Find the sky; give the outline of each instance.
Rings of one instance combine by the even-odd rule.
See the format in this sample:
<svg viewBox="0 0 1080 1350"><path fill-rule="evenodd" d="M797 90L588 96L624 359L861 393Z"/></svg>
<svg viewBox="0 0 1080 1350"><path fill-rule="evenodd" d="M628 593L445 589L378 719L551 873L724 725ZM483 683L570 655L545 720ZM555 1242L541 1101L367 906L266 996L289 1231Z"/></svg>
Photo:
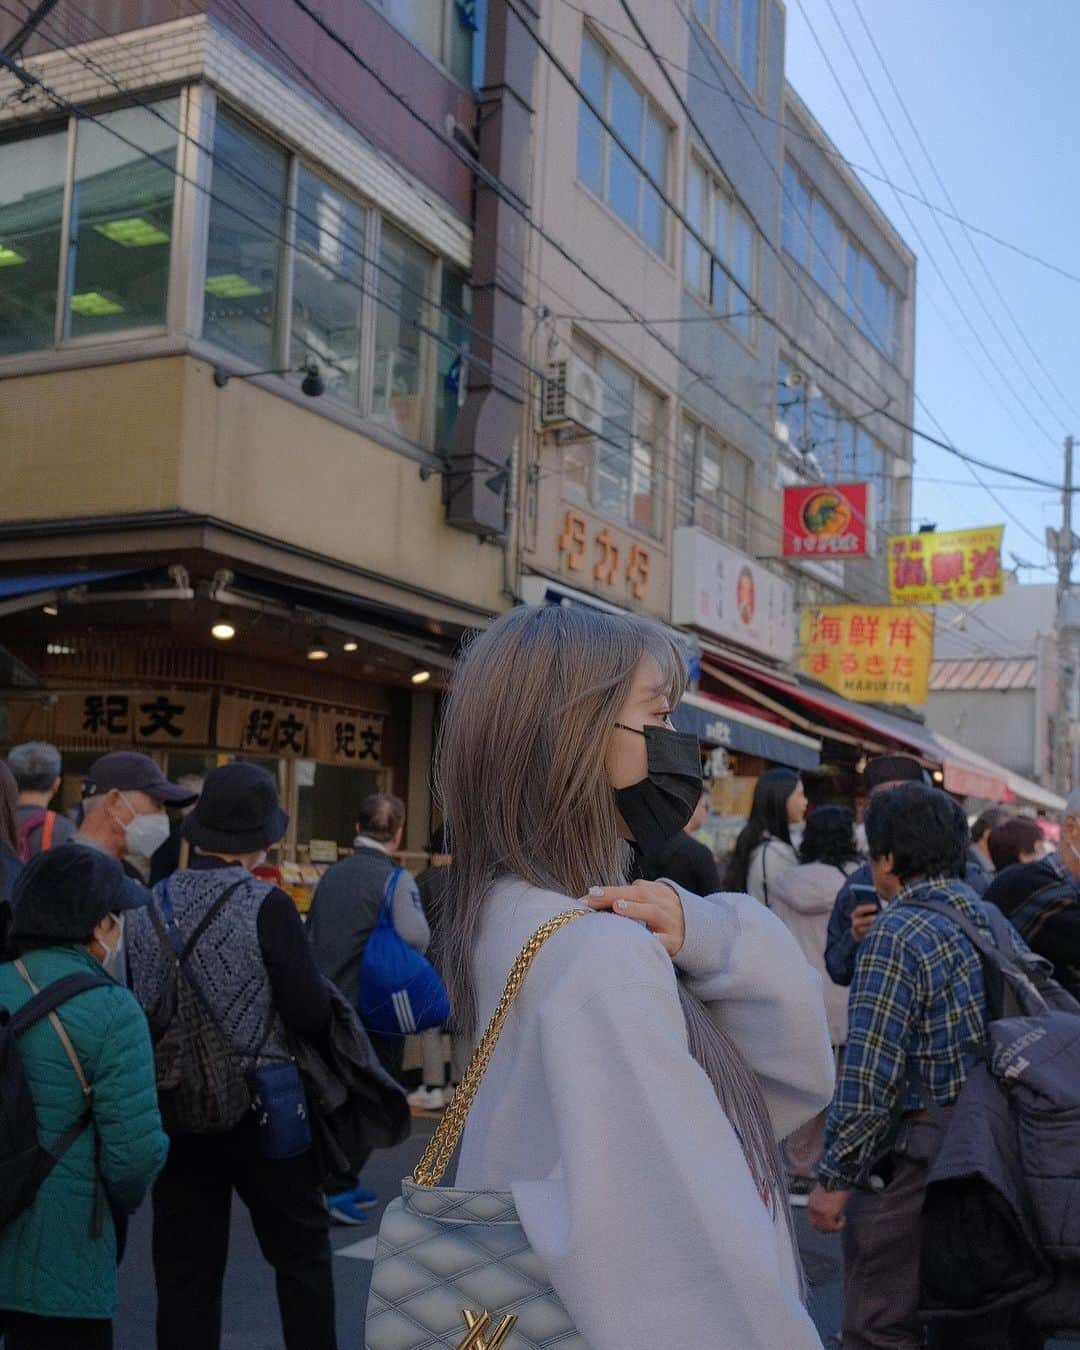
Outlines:
<svg viewBox="0 0 1080 1350"><path fill-rule="evenodd" d="M948 196L961 218L1077 276L1074 281L960 226L864 174L868 189L917 256L915 425L982 459L1053 481L1062 481L1065 433L1080 435L1080 177L1080 84L1076 77L1076 54L1080 49L1080 0L791 0L787 0L787 76L846 158L879 174L876 151L891 182L949 210ZM1052 581L1044 529L1061 524L1061 496L976 470L995 495L977 485L962 461L916 438L913 522L935 522L939 530L1004 523L1003 562L1040 564L1045 570L1019 568L1019 581ZM866 31L873 37L912 122L905 115ZM814 37L815 32L855 110L851 111ZM939 182L911 127L913 122L940 177ZM889 132L886 117L910 162L908 167ZM1080 445L1075 478L1080 483Z"/></svg>

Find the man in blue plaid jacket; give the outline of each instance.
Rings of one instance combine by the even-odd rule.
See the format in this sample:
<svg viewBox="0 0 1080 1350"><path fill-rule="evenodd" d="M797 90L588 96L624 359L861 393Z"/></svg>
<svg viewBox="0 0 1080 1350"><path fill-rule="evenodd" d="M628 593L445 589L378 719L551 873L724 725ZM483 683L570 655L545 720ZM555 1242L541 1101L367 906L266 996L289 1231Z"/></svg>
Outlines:
<svg viewBox="0 0 1080 1350"><path fill-rule="evenodd" d="M811 1223L823 1233L843 1230L846 1279L843 1350L921 1350L925 1333L918 1317L920 1218L929 1169L940 1143L940 1113L931 1116L926 1095L947 1112L956 1101L984 1036L988 1016L981 959L962 931L944 915L910 903L924 898L946 903L992 937L982 901L961 879L969 839L966 819L959 805L943 791L912 782L872 796L865 819L874 886L887 905L859 947L850 995L848 1045L830 1113L810 1211ZM944 1344L951 1350L1033 1350L1042 1343L1013 1318L999 1316L992 1324L950 1324ZM1017 949L1027 950L1018 934Z"/></svg>

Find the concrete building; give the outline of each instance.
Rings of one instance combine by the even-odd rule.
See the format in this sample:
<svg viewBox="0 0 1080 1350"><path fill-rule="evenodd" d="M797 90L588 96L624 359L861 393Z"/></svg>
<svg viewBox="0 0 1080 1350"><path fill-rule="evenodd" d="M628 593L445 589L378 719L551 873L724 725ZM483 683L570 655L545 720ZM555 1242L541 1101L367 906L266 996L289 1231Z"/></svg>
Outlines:
<svg viewBox="0 0 1080 1350"><path fill-rule="evenodd" d="M430 827L429 773L436 698L459 636L511 602L503 538L509 472L522 402L520 262L506 260L510 219L476 181L473 156L525 200L532 42L502 0L492 0L487 53L475 7L448 0L363 0L314 16L292 2L248 8L241 0L196 0L183 18L167 0L59 2L30 35L0 14L0 48L15 40L17 70L0 71L0 428L5 473L0 518L0 593L7 650L6 741L39 734L62 745L72 782L101 750L135 744L159 756L171 773L201 769L235 753L262 759L277 772L291 816L290 853L318 839L350 844L357 803L377 785L408 798L410 848L420 849ZM492 86L475 87L485 56Z"/></svg>

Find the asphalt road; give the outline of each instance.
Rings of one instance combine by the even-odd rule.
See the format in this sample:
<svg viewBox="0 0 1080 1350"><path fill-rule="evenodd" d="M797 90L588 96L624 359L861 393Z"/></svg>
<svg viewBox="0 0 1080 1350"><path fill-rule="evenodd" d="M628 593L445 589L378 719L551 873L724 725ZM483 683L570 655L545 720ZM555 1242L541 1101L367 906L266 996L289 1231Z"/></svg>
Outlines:
<svg viewBox="0 0 1080 1350"><path fill-rule="evenodd" d="M398 1194L401 1176L410 1173L433 1129L433 1119L416 1118L412 1138L396 1150L376 1153L365 1173L365 1181L377 1191L382 1202L362 1227L333 1227L339 1350L362 1350L364 1309L381 1206ZM236 1200L233 1211L230 1256L225 1287L222 1350L282 1350L272 1272L259 1253L244 1207ZM150 1259L150 1215L147 1203L133 1221L120 1283L120 1312L116 1322L116 1350L154 1350L155 1297ZM839 1328L841 1316L841 1261L839 1239L815 1234L806 1223L804 1211L798 1217L801 1248L811 1286L810 1309L827 1349L835 1350L837 1342L830 1339ZM1065 1342L1055 1342L1047 1350L1070 1350Z"/></svg>

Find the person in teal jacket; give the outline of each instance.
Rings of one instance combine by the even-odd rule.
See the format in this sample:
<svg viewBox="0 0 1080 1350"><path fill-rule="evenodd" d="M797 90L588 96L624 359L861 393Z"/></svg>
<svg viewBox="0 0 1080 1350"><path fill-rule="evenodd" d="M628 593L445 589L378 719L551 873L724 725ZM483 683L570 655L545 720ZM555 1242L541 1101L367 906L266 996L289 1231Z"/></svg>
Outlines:
<svg viewBox="0 0 1080 1350"><path fill-rule="evenodd" d="M30 1206L0 1231L0 1318L8 1350L110 1350L117 1300L117 1218L135 1210L165 1161L169 1145L158 1111L153 1052L146 1018L132 992L116 982L79 993L59 1007L58 1015L93 1091L93 1119L45 1180ZM71 844L36 856L20 874L14 890L7 959L0 964L0 1004L13 1013L33 995L15 961L17 957L38 989L73 972L115 970L121 949L125 911L147 902L147 891L127 878L116 860L86 846ZM84 1111L82 1087L54 1026L44 1018L19 1036L19 1049L36 1109L41 1140L49 1144ZM95 1206L99 1177L107 1204Z"/></svg>

